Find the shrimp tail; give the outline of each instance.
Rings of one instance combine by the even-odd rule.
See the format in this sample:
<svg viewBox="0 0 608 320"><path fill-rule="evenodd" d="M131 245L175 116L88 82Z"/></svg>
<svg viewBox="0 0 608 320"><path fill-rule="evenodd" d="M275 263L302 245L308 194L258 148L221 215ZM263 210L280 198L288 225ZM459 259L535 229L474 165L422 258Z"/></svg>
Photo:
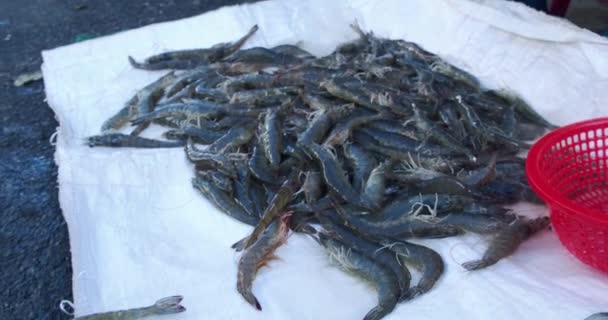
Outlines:
<svg viewBox="0 0 608 320"><path fill-rule="evenodd" d="M253 299L254 299L256 309L261 311L262 309L262 308L258 300L256 300L258 299L254 297Z"/></svg>
<svg viewBox="0 0 608 320"><path fill-rule="evenodd" d="M171 314L178 313L186 311L186 308L180 305L180 303L183 299L183 296L175 295L177 296L172 296L160 299L153 305L153 310L155 315Z"/></svg>
<svg viewBox="0 0 608 320"><path fill-rule="evenodd" d="M146 65L145 63L141 63L136 61L133 57L129 56L128 55L128 60L131 66L138 69L145 69Z"/></svg>
<svg viewBox="0 0 608 320"><path fill-rule="evenodd" d="M478 270L487 267L492 264L484 260L474 260L472 261L466 262L461 265L467 270L469 271Z"/></svg>
<svg viewBox="0 0 608 320"><path fill-rule="evenodd" d="M245 246L249 238L248 236L247 236L242 239L234 243L231 247L233 249L238 252L239 252L245 249Z"/></svg>
<svg viewBox="0 0 608 320"><path fill-rule="evenodd" d="M378 320L384 317L387 313L387 311L382 308L378 307L375 307L368 312L363 319L364 320Z"/></svg>
<svg viewBox="0 0 608 320"><path fill-rule="evenodd" d="M243 296L248 303L253 306L258 310L261 311L262 309L261 305L256 297L250 291L244 290L246 291L241 291L242 296Z"/></svg>

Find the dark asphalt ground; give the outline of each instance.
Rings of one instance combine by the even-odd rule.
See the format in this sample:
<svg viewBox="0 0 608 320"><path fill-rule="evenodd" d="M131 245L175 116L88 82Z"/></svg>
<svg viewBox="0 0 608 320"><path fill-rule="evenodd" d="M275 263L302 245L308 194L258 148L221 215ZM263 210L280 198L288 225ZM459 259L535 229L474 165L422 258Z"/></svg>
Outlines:
<svg viewBox="0 0 608 320"><path fill-rule="evenodd" d="M74 0L0 0L0 235L0 320L38 319L70 319L58 310L59 300L72 298L72 275L67 228L59 207L57 190L57 168L53 160L54 147L50 146L49 139L58 125L53 113L44 100L44 87L41 81L18 88L13 86L13 80L21 73L35 71L41 66L41 50L69 44L83 38L101 36L158 22L193 16L226 5L253 1L217 0L190 0L186 1L170 0L129 1L115 0L96 1Z"/></svg>

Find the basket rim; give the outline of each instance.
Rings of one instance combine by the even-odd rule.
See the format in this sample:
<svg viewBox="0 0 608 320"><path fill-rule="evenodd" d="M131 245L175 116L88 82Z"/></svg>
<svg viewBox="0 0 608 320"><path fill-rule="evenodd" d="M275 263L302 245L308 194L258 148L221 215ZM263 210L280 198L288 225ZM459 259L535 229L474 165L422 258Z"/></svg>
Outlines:
<svg viewBox="0 0 608 320"><path fill-rule="evenodd" d="M540 157L555 143L567 137L574 131L579 131L599 125L604 125L608 129L608 117L601 117L570 124L554 130L546 134L533 144L527 155L526 164L526 173L531 187L548 205L551 210L554 207L559 207L566 210L571 214L575 214L583 218L592 219L599 223L608 223L608 215L598 210L594 209L583 208L571 200L555 191L548 183L539 167Z"/></svg>

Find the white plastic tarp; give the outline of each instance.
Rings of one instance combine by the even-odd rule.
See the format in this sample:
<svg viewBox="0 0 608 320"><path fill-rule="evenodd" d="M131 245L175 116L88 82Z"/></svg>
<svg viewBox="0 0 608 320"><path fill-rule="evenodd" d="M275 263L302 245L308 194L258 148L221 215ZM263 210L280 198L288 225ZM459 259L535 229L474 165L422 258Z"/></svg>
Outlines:
<svg viewBox="0 0 608 320"><path fill-rule="evenodd" d="M59 169L59 193L61 207L69 228L73 270L73 290L77 315L146 305L163 296L182 294L188 311L165 319L360 319L375 303L375 292L365 284L329 265L321 247L305 236L291 235L287 244L278 250L279 259L260 272L253 289L264 309L260 313L244 302L235 289L238 256L229 246L252 229L221 214L191 187L192 168L181 149L137 150L133 149L89 148L83 145L83 138L99 133L101 122L116 112L135 91L164 73L135 70L127 62L128 54L138 59L169 50L203 47L238 38L256 23L261 28L245 47L297 44L317 55L327 54L339 44L357 37L348 26L353 22L384 37L401 38L415 42L480 78L485 87L509 88L519 93L552 122L562 124L608 114L608 41L587 31L512 2L459 0L311 1L285 0L224 8L191 18L149 26L43 52L43 70L48 102L59 119L56 158ZM545 232L526 243L514 255L485 270L467 273L458 264L481 256L485 244L477 237L470 236L423 242L443 255L448 269L432 291L408 303L401 304L385 319L581 319L594 312L608 309L608 277L578 262L560 245L554 233ZM544 214L544 207L521 206L522 213Z"/></svg>

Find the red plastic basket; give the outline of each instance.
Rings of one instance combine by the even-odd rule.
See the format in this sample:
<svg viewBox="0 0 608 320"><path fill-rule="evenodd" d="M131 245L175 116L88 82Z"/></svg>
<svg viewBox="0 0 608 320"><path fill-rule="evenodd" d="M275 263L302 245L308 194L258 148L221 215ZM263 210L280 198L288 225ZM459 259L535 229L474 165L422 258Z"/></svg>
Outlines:
<svg viewBox="0 0 608 320"><path fill-rule="evenodd" d="M553 131L547 134L534 144L527 157L526 166L527 177L532 188L548 204L553 227L563 245L574 255L585 263L608 273L608 117L572 124Z"/></svg>

